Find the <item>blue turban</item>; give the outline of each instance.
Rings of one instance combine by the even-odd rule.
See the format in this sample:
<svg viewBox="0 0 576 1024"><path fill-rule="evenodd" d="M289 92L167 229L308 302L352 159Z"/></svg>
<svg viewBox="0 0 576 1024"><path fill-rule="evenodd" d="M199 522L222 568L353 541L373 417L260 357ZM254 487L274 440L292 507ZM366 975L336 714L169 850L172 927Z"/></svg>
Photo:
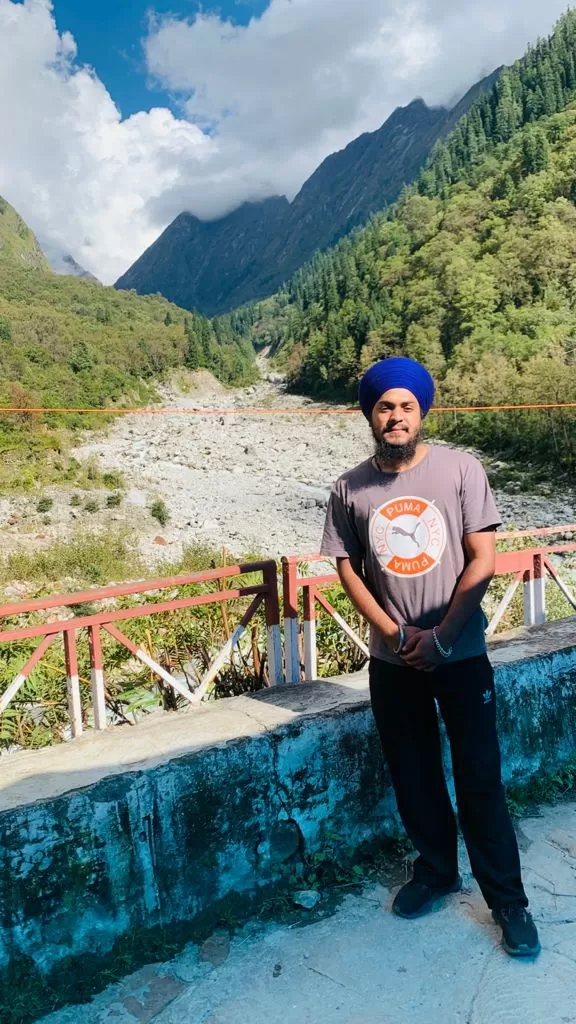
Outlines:
<svg viewBox="0 0 576 1024"><path fill-rule="evenodd" d="M371 421L373 409L383 394L392 389L402 388L411 392L418 401L423 416L427 415L433 403L435 390L434 382L428 370L417 361L404 357L394 357L379 361L368 370L360 382L358 396L362 411L367 420Z"/></svg>

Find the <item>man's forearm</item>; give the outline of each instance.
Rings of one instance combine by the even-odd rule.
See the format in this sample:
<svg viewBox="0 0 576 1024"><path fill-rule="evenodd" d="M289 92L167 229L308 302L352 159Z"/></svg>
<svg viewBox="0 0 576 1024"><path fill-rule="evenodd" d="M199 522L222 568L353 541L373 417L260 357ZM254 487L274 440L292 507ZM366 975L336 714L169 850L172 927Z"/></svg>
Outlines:
<svg viewBox="0 0 576 1024"><path fill-rule="evenodd" d="M359 570L353 567L349 560L338 560L338 573L343 587L347 595L356 609L370 624L382 632L391 645L399 637L399 629L397 624L389 617L376 600L366 585Z"/></svg>
<svg viewBox="0 0 576 1024"><path fill-rule="evenodd" d="M448 647L453 646L465 625L480 606L493 576L493 566L484 559L473 559L467 566L459 582L449 609L442 622L437 628L438 637L443 646Z"/></svg>

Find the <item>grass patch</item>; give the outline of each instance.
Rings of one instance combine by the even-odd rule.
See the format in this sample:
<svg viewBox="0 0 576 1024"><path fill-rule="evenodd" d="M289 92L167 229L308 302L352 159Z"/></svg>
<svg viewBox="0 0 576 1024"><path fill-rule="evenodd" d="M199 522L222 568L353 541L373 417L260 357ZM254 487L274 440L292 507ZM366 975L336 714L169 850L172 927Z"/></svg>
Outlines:
<svg viewBox="0 0 576 1024"><path fill-rule="evenodd" d="M102 473L102 482L106 488L115 491L122 489L126 489L126 481L124 475L121 471L116 470L114 471L109 471Z"/></svg>
<svg viewBox="0 0 576 1024"><path fill-rule="evenodd" d="M515 786L507 787L507 799L509 808L513 817L519 818L539 805L544 804L555 804L572 797L576 792L576 754L564 765L552 772L536 776L526 783Z"/></svg>
<svg viewBox="0 0 576 1024"><path fill-rule="evenodd" d="M67 541L57 541L46 550L14 552L0 559L0 585L5 585L16 580L36 582L40 585L54 584L66 576L78 580L79 584L105 584L144 575L146 571L144 564L124 532L100 534L83 532Z"/></svg>
<svg viewBox="0 0 576 1024"><path fill-rule="evenodd" d="M96 458L92 456L84 461L79 460L69 454L71 448L83 440L83 433L72 430L49 431L45 430L13 431L8 444L0 426L0 494L16 494L37 492L54 485L74 486L84 490L106 488L112 491L123 490L127 487L124 475L119 471L101 471Z"/></svg>

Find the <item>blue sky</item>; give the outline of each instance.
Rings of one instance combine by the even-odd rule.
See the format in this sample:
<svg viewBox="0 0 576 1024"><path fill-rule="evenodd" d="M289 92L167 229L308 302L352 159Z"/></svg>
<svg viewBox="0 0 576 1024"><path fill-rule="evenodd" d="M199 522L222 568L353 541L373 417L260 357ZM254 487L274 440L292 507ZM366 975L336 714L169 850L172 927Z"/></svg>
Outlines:
<svg viewBox="0 0 576 1024"><path fill-rule="evenodd" d="M153 85L147 72L141 42L147 33L149 12L153 12L160 16L171 14L184 18L193 18L199 10L217 13L224 19L240 25L245 25L268 6L268 0L225 0L221 4L199 3L194 0L157 0L153 4L142 0L54 0L54 12L59 32L70 31L78 45L78 61L93 66L115 101L124 117L141 110L148 110L154 106L166 106L177 112L178 108L173 95Z"/></svg>

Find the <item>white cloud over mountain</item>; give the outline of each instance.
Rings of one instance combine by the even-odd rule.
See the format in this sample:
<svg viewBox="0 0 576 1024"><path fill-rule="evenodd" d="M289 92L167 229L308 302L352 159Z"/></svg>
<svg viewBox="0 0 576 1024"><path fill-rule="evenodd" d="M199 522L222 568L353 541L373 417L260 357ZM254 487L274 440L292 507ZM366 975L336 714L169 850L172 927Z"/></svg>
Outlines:
<svg viewBox="0 0 576 1024"><path fill-rule="evenodd" d="M445 0L409 4L377 0L273 0L262 17L241 28L208 13L189 20L174 16L152 21L144 44L148 71L181 100L181 117L159 108L123 119L95 71L84 66L65 25L56 26L50 0L0 0L0 190L39 235L67 252L106 283L115 280L182 208L206 218L222 215L242 201L281 192L292 196L323 157L366 130L376 129L395 107L421 95L429 104L451 102L482 75L522 54L528 42L548 33L566 1L510 0L461 3Z"/></svg>

